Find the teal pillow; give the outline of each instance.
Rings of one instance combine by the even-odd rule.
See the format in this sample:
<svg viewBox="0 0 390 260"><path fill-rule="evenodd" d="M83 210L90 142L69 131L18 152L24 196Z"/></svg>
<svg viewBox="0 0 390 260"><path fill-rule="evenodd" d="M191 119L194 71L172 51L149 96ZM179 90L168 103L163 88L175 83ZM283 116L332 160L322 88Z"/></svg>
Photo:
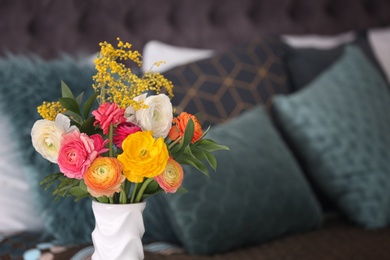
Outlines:
<svg viewBox="0 0 390 260"><path fill-rule="evenodd" d="M339 60L304 89L289 96L277 96L274 101L275 114L283 132L307 168L309 177L319 186L324 194L341 209L345 215L355 222L367 228L377 228L387 226L390 222L390 94L389 89L380 74L357 47L348 46Z"/></svg>
<svg viewBox="0 0 390 260"><path fill-rule="evenodd" d="M313 194L291 154L272 125L270 120L263 107L259 106L246 112L235 119L211 129L207 137L221 144L229 146L230 150L214 152L218 163L217 173L210 169L210 178L190 167L184 167L185 176L183 186L189 191L186 193L164 194L167 214L178 239L187 251L192 254L211 254L223 252L244 246L254 245L277 238L290 233L306 231L320 226L322 222L322 215L320 207Z"/></svg>
<svg viewBox="0 0 390 260"><path fill-rule="evenodd" d="M58 171L55 165L42 158L34 149L31 143L30 130L35 121L40 118L36 108L44 101L53 101L58 100L61 94L61 80L65 81L72 89L76 93L86 92L86 96L92 94L92 77L95 72L94 65L68 56L54 60L46 61L37 57L17 56L10 56L0 59L0 107L2 114L10 119L13 136L3 137L13 139L22 155L18 163L23 164L30 169L26 179L30 185L36 206L44 222L45 231L60 243L69 244L91 242L91 232L95 226L89 198L77 203L71 197L54 202L51 192L40 187L39 183L47 175Z"/></svg>

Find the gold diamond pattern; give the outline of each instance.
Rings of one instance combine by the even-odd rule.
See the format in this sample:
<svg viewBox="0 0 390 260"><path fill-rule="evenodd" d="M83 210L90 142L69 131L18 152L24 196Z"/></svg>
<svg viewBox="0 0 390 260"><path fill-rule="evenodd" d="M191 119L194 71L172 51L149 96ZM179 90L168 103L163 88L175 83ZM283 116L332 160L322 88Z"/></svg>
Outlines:
<svg viewBox="0 0 390 260"><path fill-rule="evenodd" d="M185 111L195 114L200 112L202 125L206 126L209 124L218 124L236 116L260 103L264 104L266 109L270 109L272 96L275 94L290 93L291 91L287 81L287 76L280 53L281 53L281 42L277 38L271 37L257 37L246 44L238 47L230 51L205 60L195 62L175 68L165 73L166 77L173 82L175 96L172 101L178 112Z"/></svg>

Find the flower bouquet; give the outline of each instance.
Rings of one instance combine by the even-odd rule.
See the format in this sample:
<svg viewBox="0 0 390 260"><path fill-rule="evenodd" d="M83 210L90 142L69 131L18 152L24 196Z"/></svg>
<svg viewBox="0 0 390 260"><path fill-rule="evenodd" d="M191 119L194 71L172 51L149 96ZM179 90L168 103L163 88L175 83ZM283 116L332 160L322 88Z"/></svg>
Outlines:
<svg viewBox="0 0 390 260"><path fill-rule="evenodd" d="M173 96L173 84L161 74L151 70L139 76L126 66L127 61L133 62L139 66L142 64L140 52L131 50L131 44L122 42L118 37L117 48L106 42L100 43L101 49L95 61L97 74L93 77L94 94L83 101L83 93L75 96L67 85L62 81L62 97L57 101L44 102L38 109L38 113L44 118L35 122L31 131L32 143L36 151L49 161L58 165L60 171L49 175L40 183L47 188L54 186L53 194L56 198L74 195L76 201L89 196L96 202L107 204L133 204L143 202L148 196L161 192L172 193L185 190L181 186L184 175L182 165L186 164L195 167L208 176L207 163L215 170L218 164L212 153L217 150L229 150L227 147L205 138L209 129L203 131L197 116L183 112L176 116L170 100ZM155 62L157 67L162 62Z"/></svg>

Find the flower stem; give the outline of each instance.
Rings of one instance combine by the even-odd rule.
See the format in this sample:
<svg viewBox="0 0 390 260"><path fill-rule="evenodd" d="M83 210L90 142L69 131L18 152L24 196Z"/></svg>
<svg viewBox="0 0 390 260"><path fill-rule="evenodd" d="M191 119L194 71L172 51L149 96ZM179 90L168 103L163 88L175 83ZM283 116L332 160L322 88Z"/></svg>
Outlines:
<svg viewBox="0 0 390 260"><path fill-rule="evenodd" d="M127 203L127 199L126 192L123 186L121 186L120 198L119 199L120 204L125 204Z"/></svg>
<svg viewBox="0 0 390 260"><path fill-rule="evenodd" d="M140 189L134 202L137 203L141 202L142 196L147 187L153 180L153 178L148 178L142 185Z"/></svg>
<svg viewBox="0 0 390 260"><path fill-rule="evenodd" d="M130 201L130 203L134 203L136 192L138 184L139 183L135 183L133 189Z"/></svg>
<svg viewBox="0 0 390 260"><path fill-rule="evenodd" d="M131 186L131 183L126 179L124 182L123 186L125 191L125 193L127 197L128 200L129 198L129 194Z"/></svg>
<svg viewBox="0 0 390 260"><path fill-rule="evenodd" d="M113 157L113 124L110 124L109 129L109 157Z"/></svg>
<svg viewBox="0 0 390 260"><path fill-rule="evenodd" d="M169 144L168 149L169 150L170 149L182 139L181 137L178 137L175 141Z"/></svg>

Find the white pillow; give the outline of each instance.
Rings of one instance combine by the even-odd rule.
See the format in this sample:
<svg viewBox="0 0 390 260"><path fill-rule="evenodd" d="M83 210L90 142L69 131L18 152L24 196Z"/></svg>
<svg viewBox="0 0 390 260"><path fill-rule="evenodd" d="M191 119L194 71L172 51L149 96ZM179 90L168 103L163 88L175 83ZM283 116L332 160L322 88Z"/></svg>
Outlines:
<svg viewBox="0 0 390 260"><path fill-rule="evenodd" d="M385 28L377 29L372 29L368 31L368 38L374 53L383 70L387 77L387 79L390 84L390 27Z"/></svg>
<svg viewBox="0 0 390 260"><path fill-rule="evenodd" d="M22 155L11 138L7 138L11 135L9 126L11 123L8 119L0 115L0 129L1 133L0 138L0 219L0 234L7 235L18 232L26 231L43 230L43 224L42 220L38 215L34 208L34 203L32 193L30 190L28 181L26 179L27 174L29 174L27 167L24 167L23 164L18 163Z"/></svg>
<svg viewBox="0 0 390 260"><path fill-rule="evenodd" d="M282 35L281 37L283 41L287 44L292 47L299 48L307 48L326 49L330 49L338 46L342 44L350 42L354 40L355 36L353 32L346 32L344 33L330 36L316 35L315 34L309 35Z"/></svg>
<svg viewBox="0 0 390 260"><path fill-rule="evenodd" d="M213 56L214 52L213 50L197 49L181 47L174 46L166 44L162 42L153 40L148 42L144 47L142 57L143 55L143 60L142 69L144 72L152 69L156 72L164 72L174 67L181 65L199 60L208 58ZM154 63L159 61L165 61L166 63L159 66L153 66Z"/></svg>

